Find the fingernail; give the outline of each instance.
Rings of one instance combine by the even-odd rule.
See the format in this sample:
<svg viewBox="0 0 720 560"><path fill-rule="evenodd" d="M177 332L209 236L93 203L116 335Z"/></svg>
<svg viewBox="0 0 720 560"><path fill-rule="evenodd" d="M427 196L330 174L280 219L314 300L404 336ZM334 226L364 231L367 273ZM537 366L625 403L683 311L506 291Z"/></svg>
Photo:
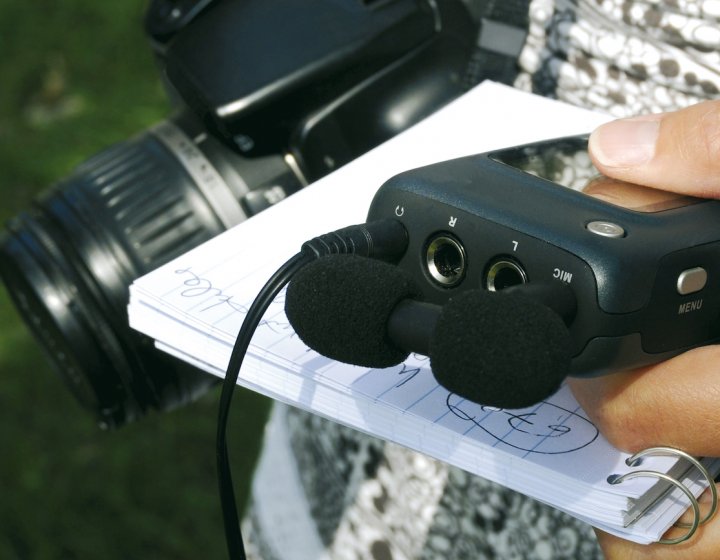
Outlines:
<svg viewBox="0 0 720 560"><path fill-rule="evenodd" d="M646 117L616 120L602 125L591 134L589 141L589 147L590 151L598 163L608 167L629 167L641 165L653 159L660 126L660 115L652 115Z"/></svg>

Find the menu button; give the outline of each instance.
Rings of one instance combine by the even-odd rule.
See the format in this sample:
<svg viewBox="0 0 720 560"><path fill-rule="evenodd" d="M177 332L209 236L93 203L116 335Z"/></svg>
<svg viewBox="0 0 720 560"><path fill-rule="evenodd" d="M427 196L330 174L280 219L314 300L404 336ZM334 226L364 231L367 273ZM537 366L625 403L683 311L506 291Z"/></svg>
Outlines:
<svg viewBox="0 0 720 560"><path fill-rule="evenodd" d="M694 268L686 269L679 274L676 285L677 291L680 295L688 295L699 291L703 289L707 282L707 271L701 267L696 267Z"/></svg>

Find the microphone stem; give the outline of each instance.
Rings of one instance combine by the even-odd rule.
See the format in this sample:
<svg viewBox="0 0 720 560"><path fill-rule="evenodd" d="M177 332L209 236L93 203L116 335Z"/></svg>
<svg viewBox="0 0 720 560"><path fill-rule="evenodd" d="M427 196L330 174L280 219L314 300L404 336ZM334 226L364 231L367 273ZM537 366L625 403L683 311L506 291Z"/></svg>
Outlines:
<svg viewBox="0 0 720 560"><path fill-rule="evenodd" d="M395 347L406 352L412 352L427 356L430 352L430 341L435 338L435 329L443 307L439 305L410 299L403 299L395 306L388 320L387 327L387 337ZM499 295L522 294L546 306L558 314L568 326L576 316L577 302L573 290L567 285L561 282L550 282L548 283L529 283L504 289Z"/></svg>
<svg viewBox="0 0 720 560"><path fill-rule="evenodd" d="M398 303L390 316L387 326L388 337L396 347L408 352L414 352L425 356L429 355L429 344L434 332L442 308L438 305L407 299Z"/></svg>
<svg viewBox="0 0 720 560"><path fill-rule="evenodd" d="M571 324L577 312L577 300L574 291L568 284L558 281L538 283L531 282L506 288L503 292L507 294L523 294L548 307L557 313L563 320L568 327Z"/></svg>

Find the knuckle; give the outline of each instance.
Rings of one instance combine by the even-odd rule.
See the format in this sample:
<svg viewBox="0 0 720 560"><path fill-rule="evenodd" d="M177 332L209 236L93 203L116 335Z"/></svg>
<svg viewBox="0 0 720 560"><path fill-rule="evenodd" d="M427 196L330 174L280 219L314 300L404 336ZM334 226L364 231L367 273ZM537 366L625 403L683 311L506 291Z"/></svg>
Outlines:
<svg viewBox="0 0 720 560"><path fill-rule="evenodd" d="M657 403L648 402L646 395L635 392L630 389L616 398L609 401L597 411L596 420L598 429L613 446L621 450L632 453L636 452L658 443L655 439L656 427L653 421L659 409Z"/></svg>

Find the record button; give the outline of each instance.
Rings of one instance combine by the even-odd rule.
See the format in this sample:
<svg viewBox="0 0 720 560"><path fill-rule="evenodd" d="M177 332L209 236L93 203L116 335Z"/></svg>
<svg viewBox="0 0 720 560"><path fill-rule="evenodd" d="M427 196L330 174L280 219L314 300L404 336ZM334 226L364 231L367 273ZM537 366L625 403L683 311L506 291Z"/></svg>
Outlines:
<svg viewBox="0 0 720 560"><path fill-rule="evenodd" d="M613 222L603 221L598 220L589 222L586 226L587 230L596 235L611 238L620 238L624 237L626 233L623 227Z"/></svg>
<svg viewBox="0 0 720 560"><path fill-rule="evenodd" d="M707 271L701 267L695 267L681 272L678 277L676 286L677 288L677 292L681 295L688 295L699 291L703 289L707 282Z"/></svg>

